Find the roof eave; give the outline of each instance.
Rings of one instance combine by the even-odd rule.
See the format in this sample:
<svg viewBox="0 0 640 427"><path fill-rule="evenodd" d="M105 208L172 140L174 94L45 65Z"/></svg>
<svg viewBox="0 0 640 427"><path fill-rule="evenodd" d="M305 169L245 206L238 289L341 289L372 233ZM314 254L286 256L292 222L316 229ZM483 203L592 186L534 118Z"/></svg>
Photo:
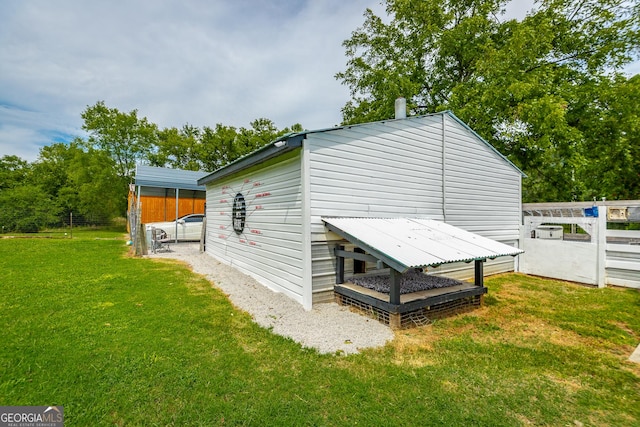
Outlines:
<svg viewBox="0 0 640 427"><path fill-rule="evenodd" d="M198 180L198 185L206 185L211 182L218 180L236 173L258 164L262 163L285 153L301 147L306 134L294 134L280 138L253 152L246 156L242 157L231 163Z"/></svg>
<svg viewBox="0 0 640 427"><path fill-rule="evenodd" d="M409 268L408 266L386 255L384 252L380 251L361 240L356 238L337 227L329 223L323 219L326 228L330 231L334 233L356 245L365 251L386 264L388 266L402 273L406 272Z"/></svg>

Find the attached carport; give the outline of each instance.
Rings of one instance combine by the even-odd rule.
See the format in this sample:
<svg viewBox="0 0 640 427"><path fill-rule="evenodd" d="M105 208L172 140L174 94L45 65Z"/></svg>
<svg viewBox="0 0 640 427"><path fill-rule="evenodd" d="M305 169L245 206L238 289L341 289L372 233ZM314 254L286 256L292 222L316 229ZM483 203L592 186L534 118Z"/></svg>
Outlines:
<svg viewBox="0 0 640 427"><path fill-rule="evenodd" d="M394 326L393 318L397 316L396 323L401 322L401 314L413 312L424 308L465 298L479 296L487 292L483 284L483 261L503 256L515 256L523 252L522 250L487 238L440 221L418 218L367 218L323 217L326 228L354 245L359 251L346 251L342 245L335 249L336 265L336 280L335 293L385 311L389 314L391 326ZM421 269L457 262L475 262L474 283L426 292L412 298L401 298L401 283L402 275L412 269ZM390 289L387 302L371 292L365 292L345 283L345 273L344 264L345 258L376 263L378 269L388 268L390 273Z"/></svg>

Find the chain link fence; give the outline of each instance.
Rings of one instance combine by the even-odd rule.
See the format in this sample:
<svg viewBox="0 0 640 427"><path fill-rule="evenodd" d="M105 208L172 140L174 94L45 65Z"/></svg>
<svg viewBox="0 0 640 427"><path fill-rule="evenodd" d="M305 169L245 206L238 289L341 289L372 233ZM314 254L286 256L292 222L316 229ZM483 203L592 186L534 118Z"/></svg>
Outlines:
<svg viewBox="0 0 640 427"><path fill-rule="evenodd" d="M67 215L62 216L56 221L50 222L45 225L35 225L17 230L13 227L9 227L4 225L0 225L0 235L7 236L39 237L62 238L73 238L74 233L81 231L99 230L120 231L124 234L127 230L127 218L104 218L93 216L87 216L75 215L72 211Z"/></svg>

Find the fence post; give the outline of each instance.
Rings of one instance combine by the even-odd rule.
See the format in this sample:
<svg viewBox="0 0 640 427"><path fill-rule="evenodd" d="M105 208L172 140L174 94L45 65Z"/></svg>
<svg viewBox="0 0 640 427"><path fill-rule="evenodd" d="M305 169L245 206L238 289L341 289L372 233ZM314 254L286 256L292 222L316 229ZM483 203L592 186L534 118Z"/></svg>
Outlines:
<svg viewBox="0 0 640 427"><path fill-rule="evenodd" d="M70 237L72 240L73 236L73 214L71 210L70 212Z"/></svg>
<svg viewBox="0 0 640 427"><path fill-rule="evenodd" d="M600 211L596 222L597 229L597 287L601 288L606 286L606 266L607 226L607 206L599 206Z"/></svg>

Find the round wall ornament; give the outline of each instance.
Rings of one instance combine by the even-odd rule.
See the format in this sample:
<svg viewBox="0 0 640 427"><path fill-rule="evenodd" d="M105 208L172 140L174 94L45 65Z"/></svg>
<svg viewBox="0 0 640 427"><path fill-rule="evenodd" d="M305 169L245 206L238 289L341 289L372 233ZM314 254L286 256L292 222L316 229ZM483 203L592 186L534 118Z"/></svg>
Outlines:
<svg viewBox="0 0 640 427"><path fill-rule="evenodd" d="M232 210L232 223L234 231L238 234L242 234L245 227L247 210L246 209L246 204L245 199L242 193L237 193L234 199Z"/></svg>

